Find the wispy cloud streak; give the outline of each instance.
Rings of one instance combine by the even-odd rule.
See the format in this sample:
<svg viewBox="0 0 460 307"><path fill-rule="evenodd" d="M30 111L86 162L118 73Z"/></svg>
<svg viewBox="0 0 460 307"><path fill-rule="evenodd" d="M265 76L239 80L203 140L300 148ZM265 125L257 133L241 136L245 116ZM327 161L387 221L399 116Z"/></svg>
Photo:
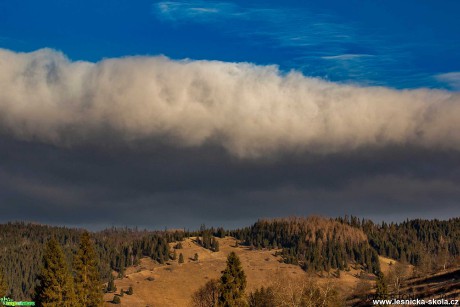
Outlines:
<svg viewBox="0 0 460 307"><path fill-rule="evenodd" d="M331 16L310 13L304 10L300 12L294 9L282 8L268 8L242 7L230 2L215 2L189 1L181 2L168 1L156 3L153 7L153 13L160 19L177 23L212 23L226 29L228 32L251 38L262 36L277 42L281 47L298 46L311 46L331 42L352 42L352 29L346 25L330 21ZM229 19L244 23L242 25L234 24L230 26L226 23Z"/></svg>
<svg viewBox="0 0 460 307"><path fill-rule="evenodd" d="M185 22L204 23L230 18L234 18L238 16L238 7L234 4L223 2L214 2L192 1L179 2L169 1L165 1L154 4L152 12L161 19L164 20L183 23Z"/></svg>
<svg viewBox="0 0 460 307"><path fill-rule="evenodd" d="M167 1L153 4L153 14L159 19L174 25L179 25L188 23L205 24L219 29L223 33L245 39L247 43L272 49L280 49L289 53L289 58L283 63L279 63L283 68L288 70L292 68L302 70L305 74L364 84L384 85L399 77L399 83L416 78L415 83L422 80L415 75L409 76L402 63L407 60L408 55L402 45L395 46L384 43L382 38L375 35L369 36L357 31L353 24L340 21L332 15L310 10L305 7L299 9L283 7L254 7L249 4L245 6L240 6L231 2L217 2L187 1L183 2Z"/></svg>

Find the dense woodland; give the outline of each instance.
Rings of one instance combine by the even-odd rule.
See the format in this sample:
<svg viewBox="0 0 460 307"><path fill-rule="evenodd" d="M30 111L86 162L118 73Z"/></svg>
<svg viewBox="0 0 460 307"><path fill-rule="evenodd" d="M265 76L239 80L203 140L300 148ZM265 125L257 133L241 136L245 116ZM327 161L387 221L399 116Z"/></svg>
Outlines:
<svg viewBox="0 0 460 307"><path fill-rule="evenodd" d="M412 264L421 269L438 269L439 267L446 268L459 260L460 256L460 218L454 218L447 220L423 220L419 219L411 220L407 220L401 223L384 223L376 224L369 220L356 218L358 217L353 217L338 218L337 221L361 230L367 235L369 244L380 255Z"/></svg>
<svg viewBox="0 0 460 307"><path fill-rule="evenodd" d="M368 244L367 237L362 230L350 226L344 223L340 223L333 220L316 217L297 218L266 220L260 220L250 227L231 232L234 236L248 245L258 249L263 248L282 248L282 255L286 263L298 264L306 270L321 271L329 271L334 268L342 270L348 268L350 264L360 264L368 272L376 274L380 271L377 252Z"/></svg>
<svg viewBox="0 0 460 307"><path fill-rule="evenodd" d="M452 219L447 221L431 220L414 220L388 224L384 223L376 224L369 220L361 220L355 217L328 219L318 217L259 220L252 226L230 231L219 228L207 228L203 226L196 232L174 231L151 231L123 228L113 228L102 231L91 233L91 240L94 244L98 272L101 282L107 282L114 271L123 276L126 267L137 264L141 257L149 257L160 263L176 258L180 250L180 241L185 237L196 236L196 242L206 248L215 251L219 249L218 243L215 237L234 236L238 242L256 249L279 249L285 262L300 265L304 270L316 271L345 270L352 266L359 266L364 270L377 276L380 272L378 254L416 265L421 271L449 267L460 259L460 218ZM65 261L70 268L78 254L80 239L85 230L23 223L0 224L0 267L6 286L6 293L12 297L24 300L33 298L39 282L40 271L43 266L45 246L53 237L62 248ZM179 242L171 250L169 242Z"/></svg>
<svg viewBox="0 0 460 307"><path fill-rule="evenodd" d="M46 243L53 237L61 245L68 265L72 264L74 256L77 252L80 238L84 230L23 223L10 223L0 225L0 240L2 247L0 251L0 266L9 290L6 292L16 299L29 299L33 296L38 282L37 278L43 263L43 255ZM122 276L126 267L136 264L141 257L147 256L161 263L170 259L171 256L168 243L182 240L185 234L181 231L170 232L142 231L125 228L121 229L113 228L102 231L92 233L98 262L98 270L102 281L107 281L112 271L116 271Z"/></svg>

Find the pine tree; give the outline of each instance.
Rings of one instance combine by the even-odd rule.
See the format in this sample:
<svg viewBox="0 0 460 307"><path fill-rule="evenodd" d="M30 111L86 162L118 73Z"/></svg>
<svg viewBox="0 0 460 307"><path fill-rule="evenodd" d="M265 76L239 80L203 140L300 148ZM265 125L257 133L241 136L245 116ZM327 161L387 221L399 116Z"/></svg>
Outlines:
<svg viewBox="0 0 460 307"><path fill-rule="evenodd" d="M184 263L184 257L182 253L180 253L178 263L181 263L179 264Z"/></svg>
<svg viewBox="0 0 460 307"><path fill-rule="evenodd" d="M119 296L115 295L114 296L112 300L112 303L115 304L121 304L121 300Z"/></svg>
<svg viewBox="0 0 460 307"><path fill-rule="evenodd" d="M376 283L376 294L377 298L386 299L388 295L388 293L387 284L384 276L382 272L379 272Z"/></svg>
<svg viewBox="0 0 460 307"><path fill-rule="evenodd" d="M261 287L263 288L258 289L257 288L255 292L250 293L249 298L248 296L249 303L249 307L276 307L275 296L273 289L269 287L267 288Z"/></svg>
<svg viewBox="0 0 460 307"><path fill-rule="evenodd" d="M38 275L39 285L36 289L36 295L35 300L39 306L50 307L68 307L79 306L76 301L72 278L67 265L64 254L61 247L57 241L53 238L48 241L43 258L43 267L39 276Z"/></svg>
<svg viewBox="0 0 460 307"><path fill-rule="evenodd" d="M242 268L240 260L235 252L231 252L227 259L227 266L222 275L220 280L221 282L221 292L219 298L219 305L225 307L243 306L247 306L244 293L246 286L246 276Z"/></svg>
<svg viewBox="0 0 460 307"><path fill-rule="evenodd" d="M218 252L219 250L219 242L214 238L212 239L212 243L211 245L212 249L214 252Z"/></svg>
<svg viewBox="0 0 460 307"><path fill-rule="evenodd" d="M125 267L122 263L119 268L118 277L119 278L123 278L125 274Z"/></svg>
<svg viewBox="0 0 460 307"><path fill-rule="evenodd" d="M88 232L84 232L81 236L79 249L74 259L74 276L76 296L80 306L90 307L102 306L103 302L102 292L100 286L101 283L98 268L97 257Z"/></svg>
<svg viewBox="0 0 460 307"><path fill-rule="evenodd" d="M112 274L110 274L108 283L107 288L107 292L114 292L118 289L117 288L114 282L114 279Z"/></svg>
<svg viewBox="0 0 460 307"><path fill-rule="evenodd" d="M0 297L2 297L6 296L9 289L5 278L4 279L4 275L0 272Z"/></svg>
<svg viewBox="0 0 460 307"><path fill-rule="evenodd" d="M133 295L133 287L131 286L130 285L126 293L126 294L131 295Z"/></svg>

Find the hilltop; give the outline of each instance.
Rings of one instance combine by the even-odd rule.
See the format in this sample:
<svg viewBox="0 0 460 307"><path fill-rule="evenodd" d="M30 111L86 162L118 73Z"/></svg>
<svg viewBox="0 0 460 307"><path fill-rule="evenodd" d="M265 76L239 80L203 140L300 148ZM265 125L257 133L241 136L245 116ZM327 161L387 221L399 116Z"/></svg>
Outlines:
<svg viewBox="0 0 460 307"><path fill-rule="evenodd" d="M135 293L131 296L125 294L121 299L122 303L120 306L155 306L174 307L189 306L192 294L209 280L219 278L222 271L225 267L227 255L233 250L240 258L248 280L247 293L251 292L263 286L268 286L273 280L279 276L286 278L297 278L306 274L298 265L284 263L282 258L279 254L280 250L269 249L257 250L241 245L235 247L236 240L232 237L218 238L220 248L219 252L213 252L197 244L196 237L184 239L183 249L176 250L184 255L185 261L182 265L175 261L169 261L164 264L159 264L148 258L142 258L140 264L129 268L124 278L115 281L118 291L122 289L127 290L129 286L133 287ZM331 274L328 278L326 272L323 279L316 273L314 277L323 282L330 280L338 284L345 290L352 290L358 279L358 270L353 270L349 272L345 272L338 278ZM115 294L107 293L104 297L107 306L115 306L109 302ZM198 261L192 260L196 252L198 256Z"/></svg>

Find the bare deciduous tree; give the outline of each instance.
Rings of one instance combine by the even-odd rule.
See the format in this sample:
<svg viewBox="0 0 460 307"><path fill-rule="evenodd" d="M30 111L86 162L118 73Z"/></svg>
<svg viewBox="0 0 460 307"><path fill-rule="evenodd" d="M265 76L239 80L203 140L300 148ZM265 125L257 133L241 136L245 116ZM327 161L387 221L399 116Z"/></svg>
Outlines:
<svg viewBox="0 0 460 307"><path fill-rule="evenodd" d="M219 288L220 284L218 280L211 279L202 287L195 292L192 296L192 302L191 307L212 307L217 306L219 295Z"/></svg>

